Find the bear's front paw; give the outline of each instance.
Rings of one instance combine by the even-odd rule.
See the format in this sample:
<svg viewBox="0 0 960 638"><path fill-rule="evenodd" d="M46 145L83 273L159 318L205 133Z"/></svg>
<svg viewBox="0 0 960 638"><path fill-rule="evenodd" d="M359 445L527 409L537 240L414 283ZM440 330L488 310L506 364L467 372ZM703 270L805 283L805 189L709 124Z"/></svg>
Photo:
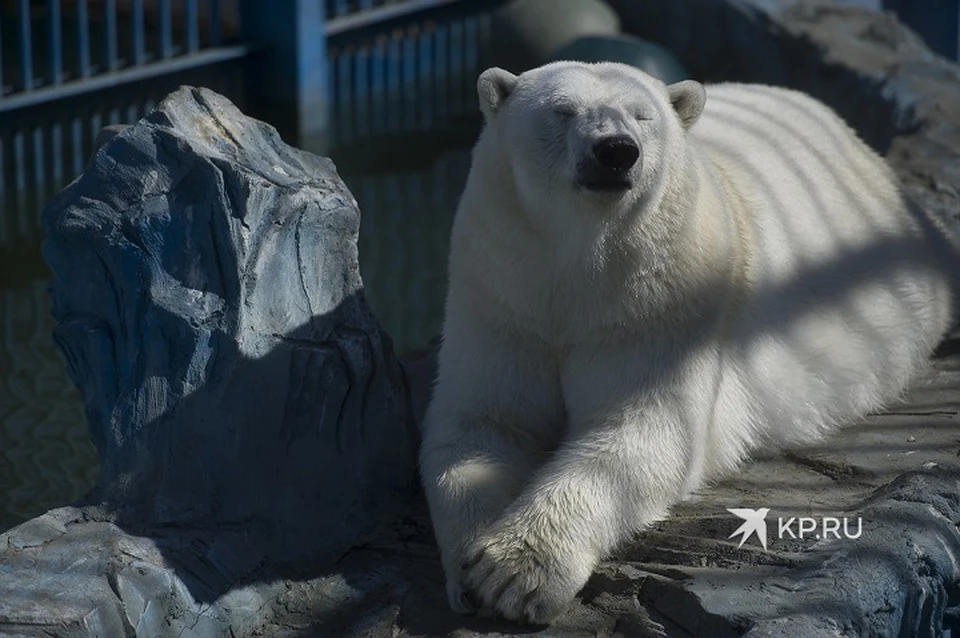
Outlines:
<svg viewBox="0 0 960 638"><path fill-rule="evenodd" d="M467 548L464 566L464 583L480 608L493 610L508 619L536 624L547 624L561 612L586 582L592 570L592 562L573 548L543 542L528 531L509 526L483 534Z"/></svg>

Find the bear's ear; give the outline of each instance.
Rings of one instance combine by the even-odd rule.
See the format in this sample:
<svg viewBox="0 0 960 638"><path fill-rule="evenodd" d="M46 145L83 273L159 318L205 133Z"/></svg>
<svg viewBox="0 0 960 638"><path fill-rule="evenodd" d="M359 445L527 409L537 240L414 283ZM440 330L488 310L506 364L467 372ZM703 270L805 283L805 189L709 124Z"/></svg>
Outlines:
<svg viewBox="0 0 960 638"><path fill-rule="evenodd" d="M515 87L517 82L517 76L501 68L494 67L486 70L478 78L477 87L481 111L487 119L491 119L496 113Z"/></svg>
<svg viewBox="0 0 960 638"><path fill-rule="evenodd" d="M706 94L704 87L698 82L691 80L685 80L669 85L667 88L670 101L674 109L678 115L684 128L688 128L697 121L705 106Z"/></svg>

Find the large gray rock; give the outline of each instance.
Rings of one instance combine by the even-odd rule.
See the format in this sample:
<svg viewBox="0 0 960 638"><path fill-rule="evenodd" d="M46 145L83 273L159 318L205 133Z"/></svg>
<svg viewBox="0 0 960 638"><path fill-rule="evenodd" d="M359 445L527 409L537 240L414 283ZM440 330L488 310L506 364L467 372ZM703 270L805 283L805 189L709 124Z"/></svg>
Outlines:
<svg viewBox="0 0 960 638"><path fill-rule="evenodd" d="M148 117L113 137L97 153L84 173L45 208L43 253L53 273L55 336L84 399L91 434L101 458L102 474L84 509L56 510L0 536L0 625L26 633L58 630L56 635L167 635L189 627L188 635L226 635L228 623L239 636L260 621L283 586L279 578L320 574L404 507L416 486L416 431L402 370L364 299L357 261L359 211L331 162L285 145L272 127L244 116L227 100L208 90L185 87L172 94Z"/></svg>
<svg viewBox="0 0 960 638"><path fill-rule="evenodd" d="M65 353L72 378L81 391L103 468L94 498L131 525L205 526L257 521L275 538L280 555L298 560L350 542L380 516L379 509L414 482L415 437L401 373L390 346L364 302L357 261L358 209L331 162L285 145L272 127L249 118L212 91L183 87L166 99L156 111L107 142L85 172L46 207L43 253L53 273L55 339Z"/></svg>

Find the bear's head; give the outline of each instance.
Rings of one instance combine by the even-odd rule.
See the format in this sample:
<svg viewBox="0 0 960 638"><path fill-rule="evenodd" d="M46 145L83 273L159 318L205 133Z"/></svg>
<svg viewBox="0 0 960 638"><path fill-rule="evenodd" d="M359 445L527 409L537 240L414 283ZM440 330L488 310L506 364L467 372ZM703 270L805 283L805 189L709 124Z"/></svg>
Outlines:
<svg viewBox="0 0 960 638"><path fill-rule="evenodd" d="M516 75L499 68L487 69L478 78L479 102L486 123L473 163L485 160L506 171L524 208L531 214L549 215L572 208L610 214L626 210L638 211L659 201L669 181L671 166L684 165L685 132L700 117L706 98L703 86L695 81L682 81L669 86L633 67L616 63L556 62Z"/></svg>

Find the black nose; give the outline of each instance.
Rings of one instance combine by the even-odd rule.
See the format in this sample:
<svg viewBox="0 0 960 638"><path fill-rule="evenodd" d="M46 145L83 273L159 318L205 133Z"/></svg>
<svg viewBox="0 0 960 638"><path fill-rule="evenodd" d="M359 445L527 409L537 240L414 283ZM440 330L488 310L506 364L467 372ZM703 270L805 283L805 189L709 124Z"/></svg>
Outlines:
<svg viewBox="0 0 960 638"><path fill-rule="evenodd" d="M640 149L632 139L626 136L613 136L602 139L593 146L593 153L598 163L605 168L616 171L625 171L631 168L638 160L640 153Z"/></svg>

